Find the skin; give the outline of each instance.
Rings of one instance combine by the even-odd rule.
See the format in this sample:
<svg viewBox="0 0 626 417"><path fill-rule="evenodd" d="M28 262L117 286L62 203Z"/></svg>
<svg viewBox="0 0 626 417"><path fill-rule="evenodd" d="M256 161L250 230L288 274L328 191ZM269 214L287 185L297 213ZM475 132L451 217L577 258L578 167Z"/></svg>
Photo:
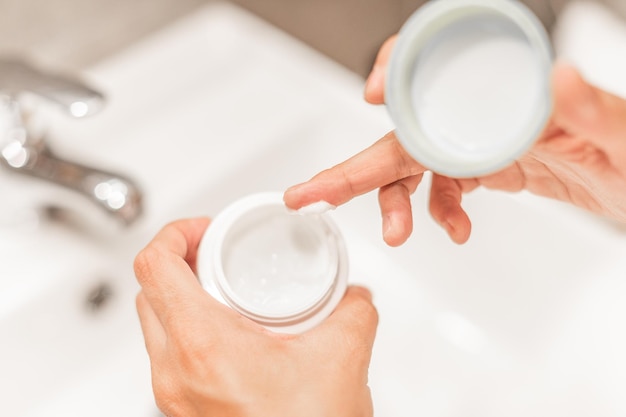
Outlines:
<svg viewBox="0 0 626 417"><path fill-rule="evenodd" d="M378 319L369 291L359 287L351 287L333 314L323 323L309 332L298 335L284 335L273 333L218 302L202 289L194 273L198 245L210 221L203 218L173 222L160 231L135 260L135 273L142 288L136 299L139 316L151 364L153 388L158 407L168 417L218 416L223 417L322 417L326 416L369 417L373 416L371 395L368 385L368 370Z"/></svg>
<svg viewBox="0 0 626 417"><path fill-rule="evenodd" d="M137 307L151 364L154 394L159 407L167 417L226 416L236 417L327 416L368 417L373 415L367 375L378 318L368 290L352 286L334 313L321 325L302 335L281 335L270 332L213 299L201 287L194 273L198 244L209 223L209 219L191 219L172 223L159 232L135 260L135 273L142 288L137 297ZM472 223L461 205L462 195L479 187L512 192L527 190L539 195L564 201L598 214L626 223L626 101L588 84L574 68L559 62L553 72L554 113L551 121L530 152L502 171L485 177L459 179L433 174L429 207L433 217L458 244L468 240ZM419 185L427 169L409 157L391 132L370 147L346 161L317 175L310 180L287 190L284 197L287 206L296 209L321 200L340 206L359 195L378 189L385 241L392 246L403 244L412 232L411 195ZM384 72L396 38L392 38L382 47L366 86L365 99L374 104L384 104Z"/></svg>
<svg viewBox="0 0 626 417"><path fill-rule="evenodd" d="M434 220L444 228L454 242L461 244L468 240L471 232L471 221L461 204L463 195L479 187L510 192L526 190L538 195L563 201L626 224L626 101L591 85L583 79L576 69L562 62L557 62L552 73L554 111L550 122L529 152L508 167L494 174L472 178L451 178L434 173L432 178L429 209ZM290 188L285 192L284 199L287 206L294 209L322 200L337 206L345 203L357 196L378 189L383 228L383 238L391 246L401 245L410 237L413 228L410 197L421 183L424 174L428 169L411 158L398 142L393 131L370 147L344 162L318 174L308 181ZM365 99L372 104L383 104L385 70L396 38L392 37L381 48L365 89Z"/></svg>

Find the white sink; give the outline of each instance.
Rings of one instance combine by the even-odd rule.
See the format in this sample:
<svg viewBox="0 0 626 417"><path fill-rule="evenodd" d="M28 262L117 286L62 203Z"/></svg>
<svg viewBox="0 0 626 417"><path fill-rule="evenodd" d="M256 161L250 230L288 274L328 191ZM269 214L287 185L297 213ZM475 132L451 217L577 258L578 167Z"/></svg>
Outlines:
<svg viewBox="0 0 626 417"><path fill-rule="evenodd" d="M51 115L56 150L83 161L124 171L144 187L147 213L136 227L114 238L91 239L52 225L34 231L14 230L0 241L5 257L0 268L0 402L5 416L158 416L151 394L149 368L134 308L136 288L131 266L134 255L165 222L182 216L213 215L233 199L252 192L284 189L364 148L392 127L383 109L362 103L362 80L313 51L232 5L214 3L91 70L87 76L109 94L109 106L101 116L77 124ZM626 333L623 329L626 319L626 234L612 225L571 208L524 194L510 195L477 191L464 199L475 226L470 242L462 247L452 244L426 212L426 189L415 194L415 233L404 247L393 249L383 245L375 195L362 196L333 213L347 240L351 259L351 281L371 287L381 317L370 377L377 415L464 416L617 416L626 414ZM100 309L93 308L96 289L106 296Z"/></svg>

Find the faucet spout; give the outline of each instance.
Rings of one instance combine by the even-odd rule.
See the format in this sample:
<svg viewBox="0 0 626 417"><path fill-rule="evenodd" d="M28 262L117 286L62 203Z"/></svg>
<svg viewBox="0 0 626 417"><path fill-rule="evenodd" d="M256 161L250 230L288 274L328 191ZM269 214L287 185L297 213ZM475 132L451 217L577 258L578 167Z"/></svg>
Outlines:
<svg viewBox="0 0 626 417"><path fill-rule="evenodd" d="M140 189L129 179L123 176L90 167L58 157L47 147L43 141L33 145L24 145L16 141L6 145L2 150L1 162L6 167L17 172L48 181L75 191L84 196L111 216L126 225L132 224L142 214L142 201Z"/></svg>
<svg viewBox="0 0 626 417"><path fill-rule="evenodd" d="M104 106L104 98L102 94L82 83L68 77L58 74L46 73L23 61L15 59L0 59L0 90L13 97L25 92L41 96L58 105L69 115L75 118L80 118L96 114Z"/></svg>
<svg viewBox="0 0 626 417"><path fill-rule="evenodd" d="M81 83L62 76L45 74L19 61L0 60L0 164L13 171L47 181L75 191L86 197L107 213L125 225L131 225L142 214L142 201L140 189L128 178L59 157L50 149L43 135L27 128L26 116L21 109L16 97L23 92L32 93L46 98L62 107L70 116L78 118L93 114L101 108L103 100L102 95Z"/></svg>

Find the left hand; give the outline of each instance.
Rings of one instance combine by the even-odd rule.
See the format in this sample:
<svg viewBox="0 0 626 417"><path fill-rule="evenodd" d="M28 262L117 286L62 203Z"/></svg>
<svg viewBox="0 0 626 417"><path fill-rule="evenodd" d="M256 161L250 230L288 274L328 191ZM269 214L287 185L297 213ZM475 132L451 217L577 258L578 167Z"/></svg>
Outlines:
<svg viewBox="0 0 626 417"><path fill-rule="evenodd" d="M137 298L137 307L151 364L153 388L157 404L163 413L169 417L227 416L232 417L372 417L372 400L368 384L368 369L378 318L368 290L358 287L350 287L340 304L326 321L302 335L285 335L272 333L212 298L201 286L194 273L198 245L209 223L209 219L195 219L175 222L163 228L135 260L135 272L142 289Z"/></svg>

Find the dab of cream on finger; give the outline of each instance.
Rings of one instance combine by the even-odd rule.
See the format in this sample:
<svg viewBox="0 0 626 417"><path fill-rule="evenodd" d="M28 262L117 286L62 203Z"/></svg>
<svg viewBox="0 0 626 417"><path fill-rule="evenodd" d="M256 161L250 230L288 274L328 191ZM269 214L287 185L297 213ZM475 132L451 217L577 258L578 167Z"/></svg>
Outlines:
<svg viewBox="0 0 626 417"><path fill-rule="evenodd" d="M327 202L322 200L305 206L297 210L290 210L291 213L302 215L319 215L327 212L336 208L337 207Z"/></svg>

